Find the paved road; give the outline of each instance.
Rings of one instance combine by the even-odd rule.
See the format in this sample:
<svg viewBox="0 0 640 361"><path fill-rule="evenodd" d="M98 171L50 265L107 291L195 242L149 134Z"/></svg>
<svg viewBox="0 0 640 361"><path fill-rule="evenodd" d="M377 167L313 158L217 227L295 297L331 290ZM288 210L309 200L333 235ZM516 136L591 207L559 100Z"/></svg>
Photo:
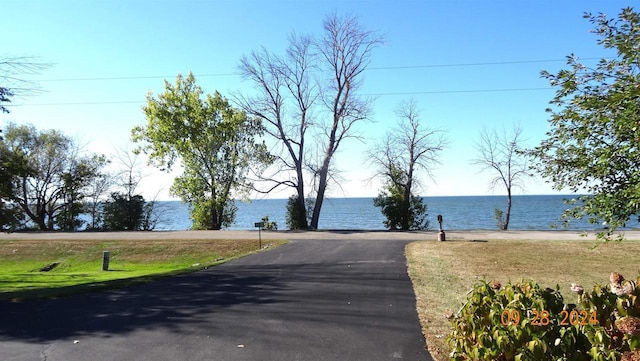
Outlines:
<svg viewBox="0 0 640 361"><path fill-rule="evenodd" d="M241 259L207 270L121 290L49 301L14 303L0 303L0 360L92 361L111 360L263 360L431 360L425 349L415 308L415 297L407 274L403 240L297 240L279 248Z"/></svg>

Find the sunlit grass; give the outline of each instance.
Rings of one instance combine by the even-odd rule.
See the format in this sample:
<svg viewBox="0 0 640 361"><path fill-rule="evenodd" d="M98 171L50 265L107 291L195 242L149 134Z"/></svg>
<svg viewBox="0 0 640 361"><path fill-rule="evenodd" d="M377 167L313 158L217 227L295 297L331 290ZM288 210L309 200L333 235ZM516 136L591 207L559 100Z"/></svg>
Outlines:
<svg viewBox="0 0 640 361"><path fill-rule="evenodd" d="M577 296L569 290L572 282L579 283L588 291L596 284L607 284L611 272L618 272L629 278L640 276L640 265L638 256L640 249L640 241L625 241L618 243L602 244L595 248L593 241L556 241L552 240L518 241L496 240L485 242L450 241L445 242L423 241L409 244L406 249L410 275L412 279L416 295L418 312L429 349L434 359L439 361L448 360L449 350L444 340L452 328L443 315L446 310L458 311L466 299L467 293L477 280L496 280L504 284L510 281L529 280L533 279L543 287L554 287L558 284L566 302L577 303Z"/></svg>
<svg viewBox="0 0 640 361"><path fill-rule="evenodd" d="M121 287L133 283L151 280L158 277L193 271L217 264L258 251L258 242L254 240L127 240L107 241L85 240L0 240L0 299L17 299L51 297L112 287ZM102 271L103 251L110 251L109 271ZM59 264L48 272L41 271L42 268L55 262ZM285 241L268 241L271 246L282 245Z"/></svg>

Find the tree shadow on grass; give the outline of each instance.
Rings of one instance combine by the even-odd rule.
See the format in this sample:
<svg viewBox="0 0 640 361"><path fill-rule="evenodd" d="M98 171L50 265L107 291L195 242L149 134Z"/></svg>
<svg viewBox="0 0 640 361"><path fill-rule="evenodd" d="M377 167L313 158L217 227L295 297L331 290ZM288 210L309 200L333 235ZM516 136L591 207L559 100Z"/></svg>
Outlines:
<svg viewBox="0 0 640 361"><path fill-rule="evenodd" d="M104 334L105 336L124 333L139 329L163 327L177 331L186 323L196 324L210 321L211 314L223 308L241 304L264 304L273 302L273 293L278 291L282 286L271 276L263 275L249 268L241 272L230 272L218 269L216 272L204 271L180 275L130 287L103 292L86 294L56 299L34 300L18 302L0 301L0 341L14 339L33 342L65 338L86 334ZM107 287L113 288L115 281L95 284L96 290ZM136 282L146 281L144 277Z"/></svg>
<svg viewBox="0 0 640 361"><path fill-rule="evenodd" d="M88 280L84 283L80 283L73 285L54 285L57 283L55 279L51 279L43 282L38 282L38 286L31 289L23 289L0 293L0 302L4 301L21 302L26 300L51 299L69 296L122 288L134 285L147 283L167 277L174 276L195 271L194 269L180 269L178 270L173 270L162 273L155 273L150 275L138 276L134 276L104 281ZM86 277L88 274L73 274L69 275L60 275L60 277L67 278ZM119 269L110 269L102 272L121 272L126 271ZM15 280L11 280L6 283L15 283ZM0 286L4 281L0 280Z"/></svg>

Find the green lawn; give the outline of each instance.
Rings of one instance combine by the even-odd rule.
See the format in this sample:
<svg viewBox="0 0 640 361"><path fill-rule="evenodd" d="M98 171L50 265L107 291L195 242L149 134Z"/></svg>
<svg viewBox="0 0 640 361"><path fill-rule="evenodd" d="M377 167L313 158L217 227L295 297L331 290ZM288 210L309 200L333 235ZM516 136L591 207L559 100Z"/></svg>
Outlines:
<svg viewBox="0 0 640 361"><path fill-rule="evenodd" d="M193 271L217 264L258 251L258 240L129 240L107 241L85 240L0 240L0 300L15 300L59 296L128 285L139 282L145 282L160 277ZM109 271L102 271L102 256L107 249L110 253ZM47 272L41 271L42 268L58 261L58 266ZM269 241L264 244L277 247L286 241Z"/></svg>
<svg viewBox="0 0 640 361"><path fill-rule="evenodd" d="M450 310L457 312L465 301L467 293L477 280L497 280L504 285L509 281L514 282L533 279L543 287L554 287L558 284L566 302L577 302L577 295L569 290L572 282L579 283L589 292L595 284L604 285L608 283L610 273L615 271L630 279L634 279L640 275L640 241L625 241L602 244L593 249L593 241L559 241L552 240L523 241L491 240L487 242L451 241L444 242L424 241L409 244L406 249L410 275L412 279L416 296L418 313L430 352L436 361L448 360L449 351L445 339L451 329L450 323L444 316L445 311Z"/></svg>

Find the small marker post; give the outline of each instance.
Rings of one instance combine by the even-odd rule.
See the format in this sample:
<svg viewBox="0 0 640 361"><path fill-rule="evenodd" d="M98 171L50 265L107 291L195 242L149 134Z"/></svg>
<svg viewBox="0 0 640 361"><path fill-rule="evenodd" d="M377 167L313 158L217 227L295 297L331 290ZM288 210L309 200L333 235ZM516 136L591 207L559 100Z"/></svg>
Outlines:
<svg viewBox="0 0 640 361"><path fill-rule="evenodd" d="M261 249L262 248L261 243L261 230L264 226L264 222L256 222L255 224L254 222L254 227L257 227L259 231L259 249Z"/></svg>
<svg viewBox="0 0 640 361"><path fill-rule="evenodd" d="M446 239L445 233L442 226L443 219L442 215L437 215L437 218L439 225L438 241L445 241Z"/></svg>

